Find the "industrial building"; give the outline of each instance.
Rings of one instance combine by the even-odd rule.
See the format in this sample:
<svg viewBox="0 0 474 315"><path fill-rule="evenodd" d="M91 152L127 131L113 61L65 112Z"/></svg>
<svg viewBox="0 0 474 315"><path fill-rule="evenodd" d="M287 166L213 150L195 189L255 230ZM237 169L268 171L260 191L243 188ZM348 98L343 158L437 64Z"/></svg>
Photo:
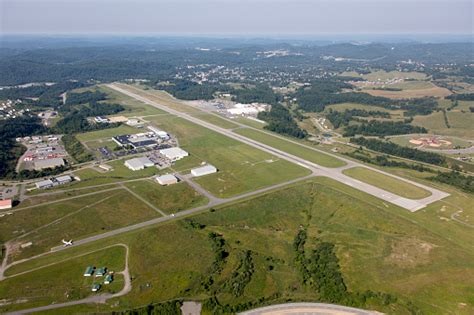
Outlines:
<svg viewBox="0 0 474 315"><path fill-rule="evenodd" d="M44 189L48 188L69 183L73 181L72 177L68 175L63 175L65 176L61 176L41 181L35 183L36 188L39 189Z"/></svg>
<svg viewBox="0 0 474 315"><path fill-rule="evenodd" d="M136 171L141 170L147 167L151 167L155 165L154 164L149 158L145 157L140 157L142 158L136 158L128 160L123 164L128 168L133 171Z"/></svg>
<svg viewBox="0 0 474 315"><path fill-rule="evenodd" d="M160 153L170 160L174 162L183 158L189 156L189 153L182 149L178 147L173 147L171 148L163 149L159 151Z"/></svg>
<svg viewBox="0 0 474 315"><path fill-rule="evenodd" d="M0 210L11 209L12 207L12 200L10 199L6 199L4 200L0 200Z"/></svg>
<svg viewBox="0 0 474 315"><path fill-rule="evenodd" d="M148 126L147 128L158 136L160 139L165 140L169 140L170 138L169 134L168 133L153 126Z"/></svg>
<svg viewBox="0 0 474 315"><path fill-rule="evenodd" d="M152 132L144 133L129 135L122 135L113 137L112 140L122 147L125 146L129 146L135 149L143 147L153 147L159 144L158 139L156 134Z"/></svg>
<svg viewBox="0 0 474 315"><path fill-rule="evenodd" d="M161 185L169 185L176 184L178 181L177 177L173 175L169 174L164 175L155 177L156 181Z"/></svg>
<svg viewBox="0 0 474 315"><path fill-rule="evenodd" d="M206 175L210 174L215 173L217 172L217 168L212 165L209 164L204 166L196 168L195 168L191 170L191 174L195 177L203 176Z"/></svg>
<svg viewBox="0 0 474 315"><path fill-rule="evenodd" d="M64 160L63 158L52 158L50 159L38 160L34 162L34 169L36 170L40 170L48 168L53 168L65 165Z"/></svg>

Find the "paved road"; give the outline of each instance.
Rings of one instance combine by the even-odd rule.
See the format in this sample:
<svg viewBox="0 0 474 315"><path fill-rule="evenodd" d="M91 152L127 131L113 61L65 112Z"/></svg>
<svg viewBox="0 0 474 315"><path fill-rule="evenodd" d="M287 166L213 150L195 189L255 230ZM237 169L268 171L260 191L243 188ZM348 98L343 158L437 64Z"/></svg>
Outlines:
<svg viewBox="0 0 474 315"><path fill-rule="evenodd" d="M230 130L219 127L183 112L178 111L154 101L137 93L150 94L145 91L132 86L127 86L115 84L108 84L107 86L130 97L160 109L229 137L291 162L310 169L314 175L326 176L381 199L406 209L413 212L423 208L430 203L437 201L449 196L449 194L433 188L372 168L366 166L347 159L340 158L323 151L323 153L345 161L346 163L371 169L396 178L422 188L431 192L431 196L421 199L415 200L402 197L369 184L360 181L343 174L341 169L324 167L308 161L296 156L274 148L270 146L234 133Z"/></svg>
<svg viewBox="0 0 474 315"><path fill-rule="evenodd" d="M256 309L240 313L240 315L308 315L367 315L382 314L374 311L369 311L355 308L332 304L318 303L288 303L286 304L282 304L269 306Z"/></svg>

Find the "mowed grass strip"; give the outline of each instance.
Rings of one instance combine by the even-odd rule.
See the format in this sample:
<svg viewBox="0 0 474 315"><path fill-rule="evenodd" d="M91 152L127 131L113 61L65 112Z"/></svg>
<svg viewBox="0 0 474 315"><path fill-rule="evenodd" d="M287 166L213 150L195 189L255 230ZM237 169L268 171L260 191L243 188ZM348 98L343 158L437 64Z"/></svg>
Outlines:
<svg viewBox="0 0 474 315"><path fill-rule="evenodd" d="M308 148L285 140L266 133L251 129L244 128L233 131L238 134L271 146L275 148L289 153L309 161L325 167L340 167L346 165L345 162L329 155Z"/></svg>
<svg viewBox="0 0 474 315"><path fill-rule="evenodd" d="M300 166L278 158L265 152L228 137L175 116L149 118L158 127L177 136L181 147L192 155L183 159L183 165L180 160L177 164L181 169L191 165L185 165L187 159L192 159L192 166L197 166L203 162L212 164L218 168L218 173L195 179L198 183L213 194L220 197L227 197L251 191L311 174L308 170Z"/></svg>
<svg viewBox="0 0 474 315"><path fill-rule="evenodd" d="M106 192L102 194L97 194L95 202L91 202L86 199L82 201L82 206L75 211L69 212L74 214L62 218L60 221L54 224L40 228L21 240L22 243L29 242L33 244L25 249L19 250L12 255L12 259L20 259L30 257L44 252L49 250L53 247L62 245L61 239L71 239L75 240L102 233L122 227L145 221L157 217L161 215L125 190L120 189L115 191Z"/></svg>
<svg viewBox="0 0 474 315"><path fill-rule="evenodd" d="M109 128L100 130L77 134L76 136L78 140L84 142L103 139L109 139L113 137L113 136L129 134L134 134L143 132L127 125L120 125L119 127L113 128Z"/></svg>
<svg viewBox="0 0 474 315"><path fill-rule="evenodd" d="M110 270L117 272L123 270L125 265L125 257L126 249L122 246L116 246L101 250L79 257L72 257L66 261L61 262L24 274L0 281L0 312L3 313L15 310L28 308L55 303L67 302L85 298L95 293L91 292L92 283L103 283L104 277L84 277L83 274L87 266L106 267ZM103 284L100 293L115 293L120 291L123 287L124 283L123 276L115 274L113 283L106 285Z"/></svg>
<svg viewBox="0 0 474 315"><path fill-rule="evenodd" d="M220 127L223 128L227 129L231 129L239 127L240 126L230 121L224 119L214 114L204 113L200 113L198 114L192 114L192 116Z"/></svg>
<svg viewBox="0 0 474 315"><path fill-rule="evenodd" d="M414 185L366 168L362 167L355 167L343 171L344 174L367 183L385 190L396 194L402 197L413 199L420 199L431 196L430 192Z"/></svg>
<svg viewBox="0 0 474 315"><path fill-rule="evenodd" d="M172 213L204 205L208 203L208 199L197 192L185 182L179 182L179 183L167 186L163 186L150 180L144 180L123 184L127 187L161 210L167 213Z"/></svg>

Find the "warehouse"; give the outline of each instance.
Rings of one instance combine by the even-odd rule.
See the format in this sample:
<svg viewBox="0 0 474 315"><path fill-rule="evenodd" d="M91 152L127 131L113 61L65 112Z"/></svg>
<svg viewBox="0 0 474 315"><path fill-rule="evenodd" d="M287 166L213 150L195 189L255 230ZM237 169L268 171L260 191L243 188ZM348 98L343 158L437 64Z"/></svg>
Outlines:
<svg viewBox="0 0 474 315"><path fill-rule="evenodd" d="M68 175L63 175L65 176L60 176L55 178L56 185L60 185L65 184L71 182L72 182L72 177Z"/></svg>
<svg viewBox="0 0 474 315"><path fill-rule="evenodd" d="M43 189L50 188L54 186L54 182L51 180L50 179L41 181L35 183L36 188L39 189Z"/></svg>
<svg viewBox="0 0 474 315"><path fill-rule="evenodd" d="M178 180L175 176L170 174L168 174L164 175L155 177L156 181L161 185L170 185L175 184L179 181Z"/></svg>
<svg viewBox="0 0 474 315"><path fill-rule="evenodd" d="M12 207L12 200L10 199L6 199L4 200L0 200L0 210L11 209Z"/></svg>
<svg viewBox="0 0 474 315"><path fill-rule="evenodd" d="M159 152L167 158L173 162L181 159L185 157L189 156L189 153L178 147L172 147L174 148L169 148L160 150Z"/></svg>
<svg viewBox="0 0 474 315"><path fill-rule="evenodd" d="M191 174L195 177L203 176L206 175L214 173L218 172L217 171L217 169L212 165L209 164L204 166L196 168L191 170Z"/></svg>
<svg viewBox="0 0 474 315"><path fill-rule="evenodd" d="M128 160L123 164L128 168L133 171L141 170L147 167L151 167L155 165L154 164L149 158L145 157L140 157L142 158L136 158Z"/></svg>
<svg viewBox="0 0 474 315"><path fill-rule="evenodd" d="M62 158L50 158L52 159L39 160L34 162L34 169L36 170L40 170L48 168L53 168L66 165L65 164L64 161Z"/></svg>

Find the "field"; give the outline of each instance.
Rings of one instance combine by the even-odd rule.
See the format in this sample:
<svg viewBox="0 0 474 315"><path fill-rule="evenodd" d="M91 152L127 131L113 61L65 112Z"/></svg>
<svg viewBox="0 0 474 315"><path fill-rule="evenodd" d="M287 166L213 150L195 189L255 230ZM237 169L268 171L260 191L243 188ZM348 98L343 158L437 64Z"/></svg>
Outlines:
<svg viewBox="0 0 474 315"><path fill-rule="evenodd" d="M219 117L219 116L212 114L204 113L200 113L198 114L193 114L193 116L198 118L202 120L213 124L220 127L227 129L231 129L239 127L240 126L232 122Z"/></svg>
<svg viewBox="0 0 474 315"><path fill-rule="evenodd" d="M213 288L220 303L234 304L255 301L261 297L269 297L278 292L282 298L274 298L273 302L305 299L316 300L319 296L313 289L303 284L294 263L293 240L301 225L306 226L309 234L306 246L309 252L320 241L334 243L345 283L351 292L361 292L367 290L386 292L396 297L397 301L387 307L370 300L365 307L392 314L409 314L413 309L429 314L470 314L474 309L472 290L474 283L473 250L471 241L472 229L453 220L440 220L439 216L447 218L461 206L471 215L474 203L473 197L451 191L453 195L445 201L438 202L415 214L407 212L392 205L385 207L380 200L326 178L318 178L311 182L297 185L247 201L192 217L203 227L196 229L184 222L173 222L107 239L99 243L79 247L15 266L8 271L7 276L46 263L119 242L127 244L131 249L130 265L134 279L130 293L105 305L73 307L66 310L86 312L109 312L113 302L115 310L129 308L135 305L145 305L151 300L157 302L176 298L203 299L213 295L202 287L202 281L210 272L214 256L208 234L213 231L222 235L228 255L222 270L215 277ZM240 296L234 297L224 287L238 266L243 253L250 250L254 268L250 280Z"/></svg>
<svg viewBox="0 0 474 315"><path fill-rule="evenodd" d="M0 282L0 312L5 312L20 308L39 306L47 304L65 302L84 298L92 295L91 288L93 283L102 283L103 277L98 278L92 277L84 277L83 273L87 266L91 265L97 267L106 266L109 270L117 272L124 269L125 253L125 248L121 246L115 246L78 257L71 257L64 261L57 262L50 266L45 267L41 269L13 277ZM108 285L102 285L100 293L108 292L115 293L121 290L123 286L123 276L116 274L112 283Z"/></svg>
<svg viewBox="0 0 474 315"><path fill-rule="evenodd" d="M12 254L11 258L18 259L29 257L47 251L53 247L61 245L61 239L80 239L120 227L141 222L161 215L125 190L119 189L98 194L77 199L73 199L72 206L62 202L55 204L55 210L51 211L48 205L47 211L41 210L42 206L21 211L10 216L12 220L16 220L15 228L22 231L21 238L14 240L17 245L31 241L32 245L24 249L19 249ZM46 212L44 221L33 229L28 219L32 213L40 213ZM5 226L12 226L11 222L6 222Z"/></svg>
<svg viewBox="0 0 474 315"><path fill-rule="evenodd" d="M431 86L427 86L423 88L418 84L415 81L406 82L401 85L402 91L376 90L378 89L363 89L362 91L375 96L380 96L395 99L413 98L428 97L444 97L448 96L452 94L449 90L444 88L438 87L430 83ZM397 88L397 84L392 87Z"/></svg>
<svg viewBox="0 0 474 315"><path fill-rule="evenodd" d="M235 131L235 132L246 137L250 138L284 151L325 167L340 167L345 165L345 162L333 157L290 142L265 133L250 129L239 129Z"/></svg>
<svg viewBox="0 0 474 315"><path fill-rule="evenodd" d="M122 125L115 128L111 128L95 131L79 134L75 137L79 140L83 142L93 141L112 138L114 136L128 134L134 134L142 132L135 128L126 125Z"/></svg>
<svg viewBox="0 0 474 315"><path fill-rule="evenodd" d="M304 176L310 174L306 169L284 160L280 160L274 156L229 138L203 127L194 124L178 117L168 117L164 119L160 117L154 117L150 119L159 127L169 131L178 137L180 145L183 149L189 152L196 162L196 166L205 161L217 167L219 172L195 180L207 190L219 197L227 197ZM182 163L186 163L188 158L184 158ZM183 164L176 164L183 169Z"/></svg>
<svg viewBox="0 0 474 315"><path fill-rule="evenodd" d="M430 132L441 135L452 136L460 137L466 139L471 139L474 131L474 124L471 123L474 119L474 113L467 112L453 111L455 110L447 112L448 121L450 128L447 127L445 122L444 117L442 112L433 112L432 114L425 116L415 116L414 119L413 124L427 128Z"/></svg>
<svg viewBox="0 0 474 315"><path fill-rule="evenodd" d="M206 197L202 196L188 185L187 183L183 182L168 186L160 186L157 182L149 180L145 180L141 181L137 181L128 183L124 185L152 204L167 213L173 213L207 204L208 202Z"/></svg>
<svg viewBox="0 0 474 315"><path fill-rule="evenodd" d="M411 147L418 147L418 145L409 142L412 139L414 139L430 137L430 135L422 134L416 135L409 135L395 136L389 137L390 141L399 145ZM452 144L448 145L443 145L438 149L451 149L455 147L458 148L466 148L471 146L471 143L467 141L460 138L454 137L449 137L441 136L437 139L449 141ZM427 148L431 148L428 145ZM435 147L431 149L436 149Z"/></svg>
<svg viewBox="0 0 474 315"><path fill-rule="evenodd" d="M423 189L408 183L399 180L394 178L366 168L360 167L356 167L354 168L348 169L343 172L344 174L362 181L396 194L403 197L413 199L419 199L430 196L431 193Z"/></svg>

